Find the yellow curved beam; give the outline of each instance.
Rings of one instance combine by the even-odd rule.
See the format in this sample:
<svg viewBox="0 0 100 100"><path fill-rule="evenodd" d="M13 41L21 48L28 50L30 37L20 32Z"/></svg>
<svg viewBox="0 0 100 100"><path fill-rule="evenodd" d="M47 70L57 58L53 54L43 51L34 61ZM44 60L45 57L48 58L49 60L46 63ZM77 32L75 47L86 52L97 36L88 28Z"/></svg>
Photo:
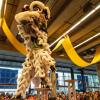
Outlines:
<svg viewBox="0 0 100 100"><path fill-rule="evenodd" d="M100 60L100 47L97 48L96 51L95 55L92 61L91 62L91 63L85 61L78 55L73 46L70 40L69 36L66 36L66 37L60 40L53 50L53 51L56 50L62 43L62 45L64 48L67 54L71 60L72 62L81 67L86 67L95 63L99 62Z"/></svg>
<svg viewBox="0 0 100 100"><path fill-rule="evenodd" d="M18 51L24 55L26 55L26 51L24 45L18 41L8 27L6 23L5 19L1 19L0 17L1 26L4 32L8 39L11 43Z"/></svg>

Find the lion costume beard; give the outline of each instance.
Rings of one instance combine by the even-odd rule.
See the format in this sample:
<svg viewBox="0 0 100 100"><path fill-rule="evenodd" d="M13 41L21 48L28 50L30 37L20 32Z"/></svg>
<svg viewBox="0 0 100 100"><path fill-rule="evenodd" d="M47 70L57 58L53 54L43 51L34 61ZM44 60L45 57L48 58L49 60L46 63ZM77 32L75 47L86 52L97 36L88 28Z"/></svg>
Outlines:
<svg viewBox="0 0 100 100"><path fill-rule="evenodd" d="M21 75L22 76L18 78L18 87L16 92L16 96L20 95L22 96L24 95L26 90L30 83L33 79L37 79L36 80L34 84L36 85L34 86L38 86L36 81L39 81L40 83L39 79L44 79L45 85L50 85L51 82L50 81L48 73L50 71L50 67L54 66L53 67L54 70L55 68L55 62L53 58L50 56L51 52L49 48L49 44L47 42L47 32L46 34L47 26L47 22L50 17L50 12L48 8L42 3L38 1L33 1L30 5L28 9L28 11L25 11L18 14L16 14L15 18L19 25L17 25L19 31L19 35L24 39L24 44L26 48L27 53L25 61L23 64L23 69Z"/></svg>

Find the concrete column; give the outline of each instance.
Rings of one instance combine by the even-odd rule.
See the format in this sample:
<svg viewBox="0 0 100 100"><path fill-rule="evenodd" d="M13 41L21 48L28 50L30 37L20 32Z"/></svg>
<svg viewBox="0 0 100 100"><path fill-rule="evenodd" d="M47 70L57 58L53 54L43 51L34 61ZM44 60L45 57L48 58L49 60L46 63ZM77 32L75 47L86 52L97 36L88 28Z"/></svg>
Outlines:
<svg viewBox="0 0 100 100"><path fill-rule="evenodd" d="M99 86L100 84L100 62L98 63L97 64L97 73L99 81Z"/></svg>

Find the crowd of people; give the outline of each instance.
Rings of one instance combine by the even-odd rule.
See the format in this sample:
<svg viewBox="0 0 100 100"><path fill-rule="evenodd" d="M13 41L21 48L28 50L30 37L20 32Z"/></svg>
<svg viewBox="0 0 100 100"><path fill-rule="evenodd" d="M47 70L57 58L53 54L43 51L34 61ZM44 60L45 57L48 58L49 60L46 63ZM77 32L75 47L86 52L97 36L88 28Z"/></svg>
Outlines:
<svg viewBox="0 0 100 100"><path fill-rule="evenodd" d="M13 95L14 94L12 94L1 92L0 95L0 100L10 100Z"/></svg>
<svg viewBox="0 0 100 100"><path fill-rule="evenodd" d="M98 91L94 91L96 92L88 92L80 93L76 93L76 100L96 100L100 100L100 92ZM64 92L60 92L62 93L57 93L57 100L69 100L68 96L70 96L68 94L64 94ZM74 98L74 94L72 92L71 94L71 100L75 100Z"/></svg>
<svg viewBox="0 0 100 100"><path fill-rule="evenodd" d="M88 92L80 93L76 93L76 100L100 100L100 92L98 91L94 92ZM59 92L61 93L57 93L57 97L56 98L54 97L50 97L49 95L49 100L69 100L68 95L68 94L63 93L65 92ZM13 94L6 93L2 92L1 94L0 92L0 100L16 100L17 99L12 99L13 95ZM28 95L27 95L25 99L22 100L36 100L36 96ZM73 94L71 94L71 100L75 100ZM42 99L41 98L41 100L42 100Z"/></svg>

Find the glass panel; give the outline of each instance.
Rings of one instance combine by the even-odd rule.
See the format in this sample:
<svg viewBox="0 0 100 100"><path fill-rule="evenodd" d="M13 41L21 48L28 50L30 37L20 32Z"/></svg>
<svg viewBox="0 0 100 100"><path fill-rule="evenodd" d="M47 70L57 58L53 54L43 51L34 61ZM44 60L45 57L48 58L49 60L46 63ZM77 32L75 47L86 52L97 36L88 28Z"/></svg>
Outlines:
<svg viewBox="0 0 100 100"><path fill-rule="evenodd" d="M79 74L75 73L74 75L74 79L78 80L75 82L75 86L76 90L82 90L83 86L82 83L81 74Z"/></svg>
<svg viewBox="0 0 100 100"><path fill-rule="evenodd" d="M63 72L56 72L58 73L58 77L61 76L63 77Z"/></svg>
<svg viewBox="0 0 100 100"><path fill-rule="evenodd" d="M63 85L64 87L64 81L58 81L58 85Z"/></svg>
<svg viewBox="0 0 100 100"><path fill-rule="evenodd" d="M64 81L63 77L58 77L58 80L63 81Z"/></svg>
<svg viewBox="0 0 100 100"><path fill-rule="evenodd" d="M18 70L5 69L1 68L0 69L0 84L17 84L16 79L17 81L16 76L18 74ZM0 88L2 87L2 89L5 88L3 89L10 88L16 88L16 86L2 86Z"/></svg>
<svg viewBox="0 0 100 100"><path fill-rule="evenodd" d="M69 73L64 73L64 80L71 80L71 74Z"/></svg>

